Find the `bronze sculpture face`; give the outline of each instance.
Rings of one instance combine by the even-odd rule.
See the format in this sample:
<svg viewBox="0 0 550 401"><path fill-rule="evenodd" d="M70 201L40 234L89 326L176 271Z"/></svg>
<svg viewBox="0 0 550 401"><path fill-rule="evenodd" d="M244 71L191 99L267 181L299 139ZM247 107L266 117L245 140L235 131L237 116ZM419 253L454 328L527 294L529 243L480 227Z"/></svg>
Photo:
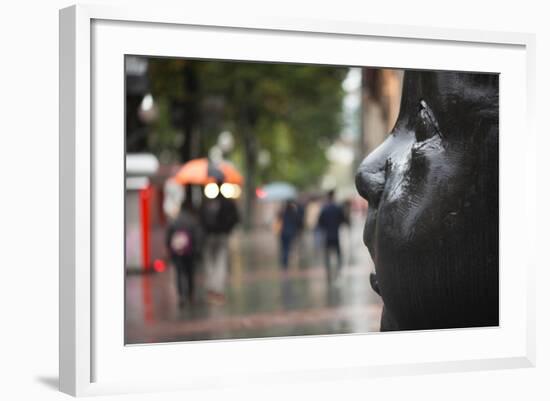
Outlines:
<svg viewBox="0 0 550 401"><path fill-rule="evenodd" d="M384 301L381 330L431 329L498 325L498 165L499 77L495 74L448 72L406 71L399 117L388 138L361 163L356 176L357 190L370 204L363 238L375 263L376 278L371 282Z"/></svg>

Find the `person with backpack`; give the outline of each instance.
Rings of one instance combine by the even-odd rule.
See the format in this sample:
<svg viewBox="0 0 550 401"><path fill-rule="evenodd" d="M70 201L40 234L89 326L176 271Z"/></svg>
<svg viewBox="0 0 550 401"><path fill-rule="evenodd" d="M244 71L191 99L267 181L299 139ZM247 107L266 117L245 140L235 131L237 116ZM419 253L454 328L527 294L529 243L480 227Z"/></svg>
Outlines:
<svg viewBox="0 0 550 401"><path fill-rule="evenodd" d="M195 269L196 259L201 246L201 228L190 201L183 201L179 214L176 219L169 224L166 235L166 247L176 271L176 284L179 297L179 307L184 306L186 302L194 304L195 282Z"/></svg>
<svg viewBox="0 0 550 401"><path fill-rule="evenodd" d="M228 268L228 238L230 233L239 221L239 216L237 208L234 201L223 196L221 192L213 199L204 198L201 207L201 221L205 236L204 250L205 284L207 291L208 301L213 304L225 304L225 285Z"/></svg>

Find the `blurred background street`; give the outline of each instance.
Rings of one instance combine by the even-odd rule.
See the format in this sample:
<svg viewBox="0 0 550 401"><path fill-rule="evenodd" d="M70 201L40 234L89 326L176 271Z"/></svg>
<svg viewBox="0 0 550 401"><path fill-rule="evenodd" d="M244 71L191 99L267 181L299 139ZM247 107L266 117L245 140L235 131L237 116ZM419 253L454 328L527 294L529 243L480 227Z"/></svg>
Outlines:
<svg viewBox="0 0 550 401"><path fill-rule="evenodd" d="M274 63L196 60L126 56L126 195L125 200L126 344L180 341L378 332L382 302L370 286L369 275L375 268L361 237L369 205L355 190L355 172L360 161L384 139L397 118L403 74L400 70Z"/></svg>
<svg viewBox="0 0 550 401"><path fill-rule="evenodd" d="M304 235L301 248L295 253L287 274L279 268L277 242L270 230L258 230L250 233L236 232L230 246L230 260L227 290L227 303L223 305L211 305L207 303L198 303L190 307L179 308L173 268L160 273L143 275L139 274L128 275L126 283L127 317L126 343L147 343L205 339L251 338L316 334L334 334L378 331L381 308L380 299L370 288L368 275L372 270L372 262L365 247L361 244L362 228L361 219L355 219L351 229L342 229L344 256L345 261L341 275L336 283L329 283L320 256L320 249L316 250L312 233ZM199 289L204 279L203 273L199 271L197 279ZM199 291L199 299L205 298L204 291Z"/></svg>

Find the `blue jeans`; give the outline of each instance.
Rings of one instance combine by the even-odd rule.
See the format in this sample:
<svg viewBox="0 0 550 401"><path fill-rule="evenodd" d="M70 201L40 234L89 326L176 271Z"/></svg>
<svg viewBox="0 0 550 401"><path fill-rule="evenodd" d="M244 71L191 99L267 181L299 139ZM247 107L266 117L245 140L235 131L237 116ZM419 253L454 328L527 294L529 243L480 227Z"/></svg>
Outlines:
<svg viewBox="0 0 550 401"><path fill-rule="evenodd" d="M284 270L288 270L289 261L289 257L291 245L293 240L293 236L289 235L282 235L281 238L281 264Z"/></svg>
<svg viewBox="0 0 550 401"><path fill-rule="evenodd" d="M326 240L325 245L325 265L327 272L328 277L330 278L331 270L331 266L330 259L332 253L336 253L337 259L337 271L339 272L341 268L342 262L339 240L335 239L336 240Z"/></svg>

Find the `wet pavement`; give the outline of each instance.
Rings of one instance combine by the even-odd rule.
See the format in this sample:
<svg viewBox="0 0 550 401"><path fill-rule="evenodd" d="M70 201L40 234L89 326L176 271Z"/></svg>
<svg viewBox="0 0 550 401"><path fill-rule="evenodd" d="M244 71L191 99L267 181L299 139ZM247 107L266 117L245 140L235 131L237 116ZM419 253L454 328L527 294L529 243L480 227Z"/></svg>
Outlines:
<svg viewBox="0 0 550 401"><path fill-rule="evenodd" d="M369 275L373 268L371 260L361 240L362 225L342 228L342 245L344 265L338 278L329 282L322 261L322 252L315 244L315 237L312 232L305 233L294 249L289 270L285 273L278 265L278 239L270 230L258 229L250 233L235 232L230 239L230 268L226 292L227 302L223 305L212 305L207 303L202 283L204 279L200 265L197 274L197 303L179 308L175 280L175 273L172 267L161 273L141 275L129 274L126 280L126 344L132 344L200 340L274 337L285 336L361 333L379 330L381 307L380 299L370 288Z"/></svg>

